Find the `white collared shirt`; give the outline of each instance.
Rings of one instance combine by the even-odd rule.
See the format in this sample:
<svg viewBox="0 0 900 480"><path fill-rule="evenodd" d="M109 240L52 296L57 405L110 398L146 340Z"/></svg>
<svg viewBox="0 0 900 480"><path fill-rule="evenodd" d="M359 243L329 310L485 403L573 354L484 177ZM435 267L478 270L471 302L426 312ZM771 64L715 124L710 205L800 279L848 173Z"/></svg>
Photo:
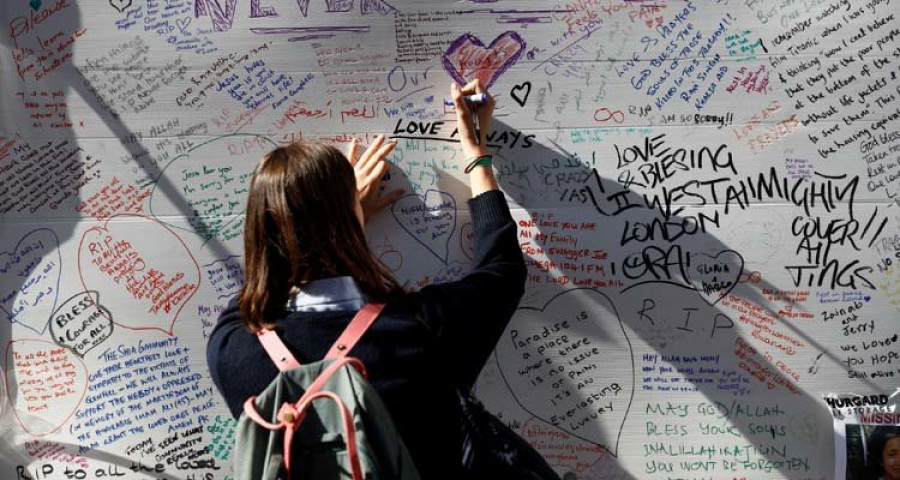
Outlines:
<svg viewBox="0 0 900 480"><path fill-rule="evenodd" d="M315 280L297 289L289 298L286 307L287 311L298 312L323 312L358 311L368 302L366 296L362 293L354 279L349 276L343 276Z"/></svg>

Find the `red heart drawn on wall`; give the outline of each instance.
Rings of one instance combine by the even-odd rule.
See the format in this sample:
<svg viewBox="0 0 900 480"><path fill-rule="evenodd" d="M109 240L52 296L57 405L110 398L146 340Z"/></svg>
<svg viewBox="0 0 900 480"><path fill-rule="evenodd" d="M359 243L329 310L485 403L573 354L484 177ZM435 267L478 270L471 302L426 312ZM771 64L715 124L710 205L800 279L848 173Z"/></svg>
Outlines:
<svg viewBox="0 0 900 480"><path fill-rule="evenodd" d="M479 78L485 88L489 88L497 78L518 60L525 49L525 42L516 32L508 31L495 38L487 48L481 40L470 34L466 34L456 39L442 57L444 68L456 81L460 86Z"/></svg>
<svg viewBox="0 0 900 480"><path fill-rule="evenodd" d="M78 271L85 291L109 292L114 301L105 306L115 315L114 323L127 329L142 330L154 329L172 335L175 323L180 313L196 292L200 283L200 267L184 241L167 225L152 218L140 215L122 214L110 217L104 225L92 227L84 233L79 248Z"/></svg>
<svg viewBox="0 0 900 480"><path fill-rule="evenodd" d="M13 406L16 418L24 431L33 436L40 437L58 431L72 416L81 404L86 392L88 376L87 367L83 360L68 349L44 340L32 339L9 341L6 347L5 362L5 381L9 402Z"/></svg>

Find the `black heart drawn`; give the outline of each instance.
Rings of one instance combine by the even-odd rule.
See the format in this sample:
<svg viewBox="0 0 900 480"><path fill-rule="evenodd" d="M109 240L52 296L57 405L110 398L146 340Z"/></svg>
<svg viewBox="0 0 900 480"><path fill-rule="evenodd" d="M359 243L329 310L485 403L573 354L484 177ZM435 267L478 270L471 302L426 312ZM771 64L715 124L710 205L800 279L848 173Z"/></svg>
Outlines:
<svg viewBox="0 0 900 480"><path fill-rule="evenodd" d="M511 97L521 106L524 107L526 103L532 87L530 81L526 81L520 85L515 85L512 89L510 93ZM524 96L520 97L518 96L518 92L524 89Z"/></svg>
<svg viewBox="0 0 900 480"><path fill-rule="evenodd" d="M717 303L731 292L736 287L745 262L741 254L733 250L723 250L715 255L711 255L703 253L693 253L691 259L702 257L712 260L716 260L721 256L732 256L733 262L728 262L726 265L730 271L725 272L716 270L712 270L704 272L699 272L699 278L689 271L687 280L691 284L701 297L705 301L711 306ZM705 292L703 287L699 287L693 282L698 279L702 284L705 279L705 277L712 276L712 280L717 287L715 291ZM719 296L712 296L711 293L717 293ZM696 261L694 269L699 268ZM710 297L714 300L710 302L710 298L706 297Z"/></svg>
<svg viewBox="0 0 900 480"><path fill-rule="evenodd" d="M109 0L109 4L114 8L121 13L132 5L132 0Z"/></svg>

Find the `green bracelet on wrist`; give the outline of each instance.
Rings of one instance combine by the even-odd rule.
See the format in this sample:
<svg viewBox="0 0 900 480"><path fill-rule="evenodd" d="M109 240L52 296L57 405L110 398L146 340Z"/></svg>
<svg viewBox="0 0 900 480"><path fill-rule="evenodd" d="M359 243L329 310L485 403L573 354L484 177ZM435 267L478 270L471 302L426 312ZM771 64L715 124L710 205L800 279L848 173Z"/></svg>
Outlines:
<svg viewBox="0 0 900 480"><path fill-rule="evenodd" d="M492 163L492 155L480 155L470 162L466 168L465 167L464 173L468 174L478 166L482 166L491 167Z"/></svg>

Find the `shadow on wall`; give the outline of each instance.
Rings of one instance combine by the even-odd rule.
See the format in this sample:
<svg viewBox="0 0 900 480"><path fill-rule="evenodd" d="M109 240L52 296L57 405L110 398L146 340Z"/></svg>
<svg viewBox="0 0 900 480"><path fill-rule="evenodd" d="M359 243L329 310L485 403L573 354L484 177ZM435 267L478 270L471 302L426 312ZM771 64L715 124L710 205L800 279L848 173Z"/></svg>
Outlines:
<svg viewBox="0 0 900 480"><path fill-rule="evenodd" d="M800 388L803 384L794 355L803 351L845 368L843 360L796 327L789 318L801 310L794 298L772 297L781 288L745 268L743 254L712 235L724 217L711 202L700 208L695 197L683 196L684 208L659 202L601 174L596 167L562 149L535 143L532 148L497 152L495 165L503 191L531 214L531 221L519 221L519 237L529 265L529 291L499 344L495 356L501 377L519 406L534 417L523 431L563 430L571 440L602 447L614 457L622 454L646 458L644 474L667 474L680 460L698 461L699 472L722 472L720 458L736 463L758 455L786 477L807 470L813 460L800 446L830 440L831 416L819 400ZM721 177L739 177L726 145L708 145L703 169L716 169ZM599 470L616 478L629 478L628 472L612 473L607 455L597 465L571 472L576 477ZM688 439L679 419L690 416L707 425L701 435ZM641 135L674 151L683 146L676 139L659 137L659 129ZM696 392L706 397L706 403L680 402L678 392ZM637 390L659 399L636 409L632 401ZM646 439L645 444L621 443L623 430ZM635 352L629 336L636 336L655 352ZM755 340L739 334L739 323L758 331ZM495 119L491 130L515 130ZM604 141L604 150L616 155L612 142ZM601 245L584 243L602 235ZM683 442L695 453L678 451ZM743 439L743 449L733 449L737 439ZM771 348L759 348L764 337Z"/></svg>
<svg viewBox="0 0 900 480"><path fill-rule="evenodd" d="M109 68L74 65L87 63L73 53L79 41L93 33L85 27L79 7L73 3L8 2L0 3L0 24L7 26L0 36L2 62L9 67L0 72L6 95L14 103L4 105L0 123L0 205L4 227L0 247L0 258L13 259L13 265L0 275L0 339L4 352L4 408L0 409L0 421L37 425L43 435L56 430L65 420L38 408L33 412L12 411L22 393L11 350L47 349L61 344L80 356L84 353L56 340L50 321L52 312L66 303L65 296L74 294L96 303L96 293L78 292L80 283L71 264L63 271L62 264L77 255L79 239L74 237L82 216L99 216L91 209L104 207L80 191L98 192L105 187L127 187L131 179L115 179L110 166L127 162L144 180L134 190L146 192L150 187L169 200L199 233L212 230L187 205L179 189L163 174L159 163L142 142L142 136L128 128L121 118L140 114L140 104L118 101L91 77L120 82L117 86L151 82L143 64ZM14 439L13 429L2 429L0 442L7 446L0 453L0 465L9 472L36 459L23 455L28 450ZM80 139L79 134L86 131L101 132L105 130L121 144L125 154L119 158L112 157L107 147L98 149L92 138ZM130 460L95 451L88 456L120 466L124 472L132 465ZM230 254L219 240L212 236L205 245L219 259ZM92 115L78 118L79 111L69 109L75 103L86 103ZM109 310L95 304L110 321ZM104 339L112 334L112 321ZM76 451L77 445L62 445Z"/></svg>
<svg viewBox="0 0 900 480"><path fill-rule="evenodd" d="M19 396L19 384L11 353L12 342L33 339L49 340L49 318L61 299L59 290L62 282L75 282L75 278L63 278L59 246L71 241L77 222L71 210L82 201L78 185L82 182L96 182L102 168L79 146L75 131L77 120L71 118L68 106L74 90L70 60L51 70L53 57L46 64L37 59L43 49L39 38L48 38L61 31L63 40L78 39L85 34L77 8L56 9L41 25L32 24L28 2L17 3L4 2L0 9L0 23L5 27L0 37L3 47L2 63L5 67L0 72L5 87L4 98L14 102L4 106L0 121L1 142L0 159L4 167L0 180L0 186L4 229L0 251L3 258L20 259L15 275L11 269L0 276L0 307L4 318L0 325L6 393L1 421L11 426L18 415L30 415L25 421L39 420L42 415L13 411ZM3 428L1 442L7 446L0 451L0 464L8 475L19 465L27 465L32 462L21 442L16 442L13 428ZM40 270L50 276L36 285L44 295L39 299L25 283ZM71 48L64 49L59 57L71 54ZM13 323L17 335L13 339Z"/></svg>
<svg viewBox="0 0 900 480"><path fill-rule="evenodd" d="M735 416L733 406L715 404L731 389L771 390L789 401L791 410L802 411L800 425L789 432L789 442L816 442L819 426L831 424L818 400L797 389L776 361L751 347L759 342L737 336L735 306L778 319L782 314L761 291L779 289L762 278L751 285L740 251L702 230L663 242L642 239L651 225L661 222L687 229L713 223L712 212L702 221L703 210L691 208L665 216L627 185L602 176L584 161L573 161L568 153L536 143L530 148L498 153L496 164L504 192L533 213L534 223L519 227L530 232L534 253L528 253L533 272L543 280L525 300L535 304L520 310L498 348L498 367L517 402L536 419L526 428L561 430L588 445L597 445L616 455L664 456L666 452L635 452L636 445L619 445L623 429L646 433L649 427L634 421L642 412L630 411L639 369L652 367L655 377L665 377L661 363L686 367L684 345L703 345L693 361L720 372L705 377L698 373L687 387L709 399L708 419L722 425L724 416L737 427L734 438L759 439L747 416ZM59 45L92 33L85 30L76 5L55 12L37 26L25 27L29 14L27 1L14 6L4 1L0 7L1 25L14 25L0 40L14 58L4 58L4 64L17 66L0 72L5 86L21 91L21 103L29 114L53 114L40 127L33 127L9 114L1 118L0 163L14 166L0 175L0 195L5 227L0 253L29 247L33 258L43 258L34 268L49 267L60 245L78 242L73 237L78 221L73 208L86 200L76 186L84 182L94 192L112 179L102 168L117 159L92 157L92 145L80 143L76 135L82 127L105 128L121 143L130 163L143 171L143 177L175 205L184 205L179 189L164 175L139 136L125 125L119 115L139 115L135 104L114 105L91 77L97 71L72 67L78 57L66 58L45 73L34 52L41 49L38 38L54 38ZM0 339L5 347L12 339L12 321L31 338L47 338L49 316L61 301L58 291L30 301L30 309L16 312L28 276L7 275L0 279L0 305L8 322L0 322ZM6 445L0 464L18 465L32 462L14 442L10 428L0 433ZM788 476L796 470L788 457L794 452L762 447L756 451ZM807 349L820 352L839 365L839 359L786 321L778 326ZM602 232L611 240L599 246L573 244L580 231ZM86 119L72 118L64 104L76 99L86 103L95 115ZM4 352L9 405L16 405L19 384ZM62 277L61 260L47 270L51 290L78 281ZM656 352L637 358L628 335L636 335ZM90 457L128 468L131 460L94 451ZM19 190L27 173L57 181ZM603 465L611 477L632 478L606 455ZM567 209L559 209L560 202L579 211L578 226L562 225ZM230 253L214 237L207 245L218 259ZM736 366L738 356L763 382ZM611 259L603 253L614 248L628 253ZM495 118L494 130L514 130ZM4 105L5 112L21 111L21 105ZM212 231L197 218L197 231ZM579 407L580 399L592 398L590 407ZM140 72L123 72L134 83ZM585 266L584 276L566 271ZM43 222L49 227L32 231L31 225ZM71 45L58 51L61 58L72 51ZM545 175L552 175L553 189L548 188ZM4 423L14 412L0 412ZM615 373L614 379L602 376L603 370ZM760 397L735 395L738 401ZM193 211L181 210L183 217L193 217ZM551 375L551 365L565 368ZM552 282L566 276L568 284ZM568 354L551 356L560 348ZM681 416L677 405L671 415ZM59 181L62 174L72 182Z"/></svg>

